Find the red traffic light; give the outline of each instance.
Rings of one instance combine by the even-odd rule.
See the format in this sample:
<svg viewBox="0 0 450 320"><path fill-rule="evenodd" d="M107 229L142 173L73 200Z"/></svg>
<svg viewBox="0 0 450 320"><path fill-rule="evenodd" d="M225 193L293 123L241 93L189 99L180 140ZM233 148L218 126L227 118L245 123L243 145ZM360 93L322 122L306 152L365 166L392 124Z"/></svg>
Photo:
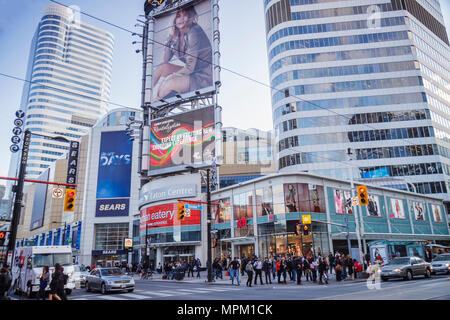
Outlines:
<svg viewBox="0 0 450 320"><path fill-rule="evenodd" d="M0 231L0 239L4 239L6 236L6 232L2 231L1 233Z"/></svg>
<svg viewBox="0 0 450 320"><path fill-rule="evenodd" d="M75 193L73 191L69 191L71 192L68 192L68 196L70 197L74 197Z"/></svg>

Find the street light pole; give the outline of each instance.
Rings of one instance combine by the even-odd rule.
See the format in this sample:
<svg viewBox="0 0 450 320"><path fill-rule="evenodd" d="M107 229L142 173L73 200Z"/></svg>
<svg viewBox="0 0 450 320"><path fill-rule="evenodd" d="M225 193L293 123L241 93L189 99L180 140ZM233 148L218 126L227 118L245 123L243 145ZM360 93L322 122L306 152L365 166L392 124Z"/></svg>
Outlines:
<svg viewBox="0 0 450 320"><path fill-rule="evenodd" d="M8 252L12 252L12 256L14 253L15 245L17 233L18 224L20 216L22 205L23 195L23 191L28 155L31 136L31 132L29 130L25 130L24 134L24 138L21 158L20 159L20 165L19 169L18 180L15 190L14 190L16 194L10 228L9 239L7 249L7 253L5 256L5 265L7 262Z"/></svg>
<svg viewBox="0 0 450 320"><path fill-rule="evenodd" d="M206 171L207 203L207 270L208 282L210 283L213 281L212 276L212 267L211 263L212 258L211 237L211 198L210 177L210 169L207 169Z"/></svg>

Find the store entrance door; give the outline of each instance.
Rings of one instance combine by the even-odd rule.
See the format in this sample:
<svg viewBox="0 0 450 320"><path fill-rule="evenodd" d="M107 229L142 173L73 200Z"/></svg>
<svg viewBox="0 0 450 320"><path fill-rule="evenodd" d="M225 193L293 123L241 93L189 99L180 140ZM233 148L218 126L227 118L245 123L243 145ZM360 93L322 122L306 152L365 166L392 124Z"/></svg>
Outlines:
<svg viewBox="0 0 450 320"><path fill-rule="evenodd" d="M255 248L254 244L245 244L243 245L236 245L235 248L235 252L237 257L239 258L243 258L243 257L247 258L252 257L255 253Z"/></svg>

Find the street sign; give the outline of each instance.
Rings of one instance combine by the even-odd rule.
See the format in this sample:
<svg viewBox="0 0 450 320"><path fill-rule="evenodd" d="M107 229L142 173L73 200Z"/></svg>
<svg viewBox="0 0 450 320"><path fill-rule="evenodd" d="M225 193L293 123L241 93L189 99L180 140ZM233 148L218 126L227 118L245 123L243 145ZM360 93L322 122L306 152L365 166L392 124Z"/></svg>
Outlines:
<svg viewBox="0 0 450 320"><path fill-rule="evenodd" d="M133 239L129 238L125 238L124 242L124 246L125 248L129 248L133 246Z"/></svg>
<svg viewBox="0 0 450 320"><path fill-rule="evenodd" d="M196 210L202 210L202 205L186 204L185 205L185 209Z"/></svg>
<svg viewBox="0 0 450 320"><path fill-rule="evenodd" d="M58 199L63 198L64 193L63 189L59 188L53 188L52 193L52 198L54 198Z"/></svg>
<svg viewBox="0 0 450 320"><path fill-rule="evenodd" d="M352 198L352 204L353 206L357 206L359 204L359 200L357 196L353 197Z"/></svg>
<svg viewBox="0 0 450 320"><path fill-rule="evenodd" d="M302 215L302 224L311 224L311 215Z"/></svg>

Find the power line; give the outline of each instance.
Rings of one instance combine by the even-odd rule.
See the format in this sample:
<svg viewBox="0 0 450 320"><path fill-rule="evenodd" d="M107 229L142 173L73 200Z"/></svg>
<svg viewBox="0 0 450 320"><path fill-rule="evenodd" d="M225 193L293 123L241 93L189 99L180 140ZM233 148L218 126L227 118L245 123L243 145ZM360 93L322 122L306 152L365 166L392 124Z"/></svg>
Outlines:
<svg viewBox="0 0 450 320"><path fill-rule="evenodd" d="M228 68L220 66L220 68L242 78L263 86L283 94L284 90L278 89L270 85ZM332 109L325 108L317 104L302 98L296 95L290 95L294 100L298 100L312 105L318 108L346 119L351 120L352 118L337 112ZM136 34L133 31L106 20L82 11L80 9L79 13L86 16L131 34ZM334 160L309 153L310 155L330 161L342 163L359 168L359 166L351 165L348 161ZM212 66L215 67L218 66L212 62L201 59L192 54L181 51L184 55L191 56ZM104 100L98 98L98 100L122 107L130 108L130 107ZM48 0L51 2L71 9L70 7L55 0ZM168 46L153 39L148 41L160 45L167 48ZM367 124L360 124L375 131L380 129ZM403 138L398 140L403 140L408 145L413 146L417 145L412 142ZM41 84L42 83L36 82L44 86L58 90L69 92L69 91ZM1 73L0 75L7 76L19 80L31 82L30 81L7 75ZM380 146L375 148L379 149L387 149L388 147ZM295 149L299 147L290 147L289 149ZM88 98L92 99L94 98L90 97Z"/></svg>

